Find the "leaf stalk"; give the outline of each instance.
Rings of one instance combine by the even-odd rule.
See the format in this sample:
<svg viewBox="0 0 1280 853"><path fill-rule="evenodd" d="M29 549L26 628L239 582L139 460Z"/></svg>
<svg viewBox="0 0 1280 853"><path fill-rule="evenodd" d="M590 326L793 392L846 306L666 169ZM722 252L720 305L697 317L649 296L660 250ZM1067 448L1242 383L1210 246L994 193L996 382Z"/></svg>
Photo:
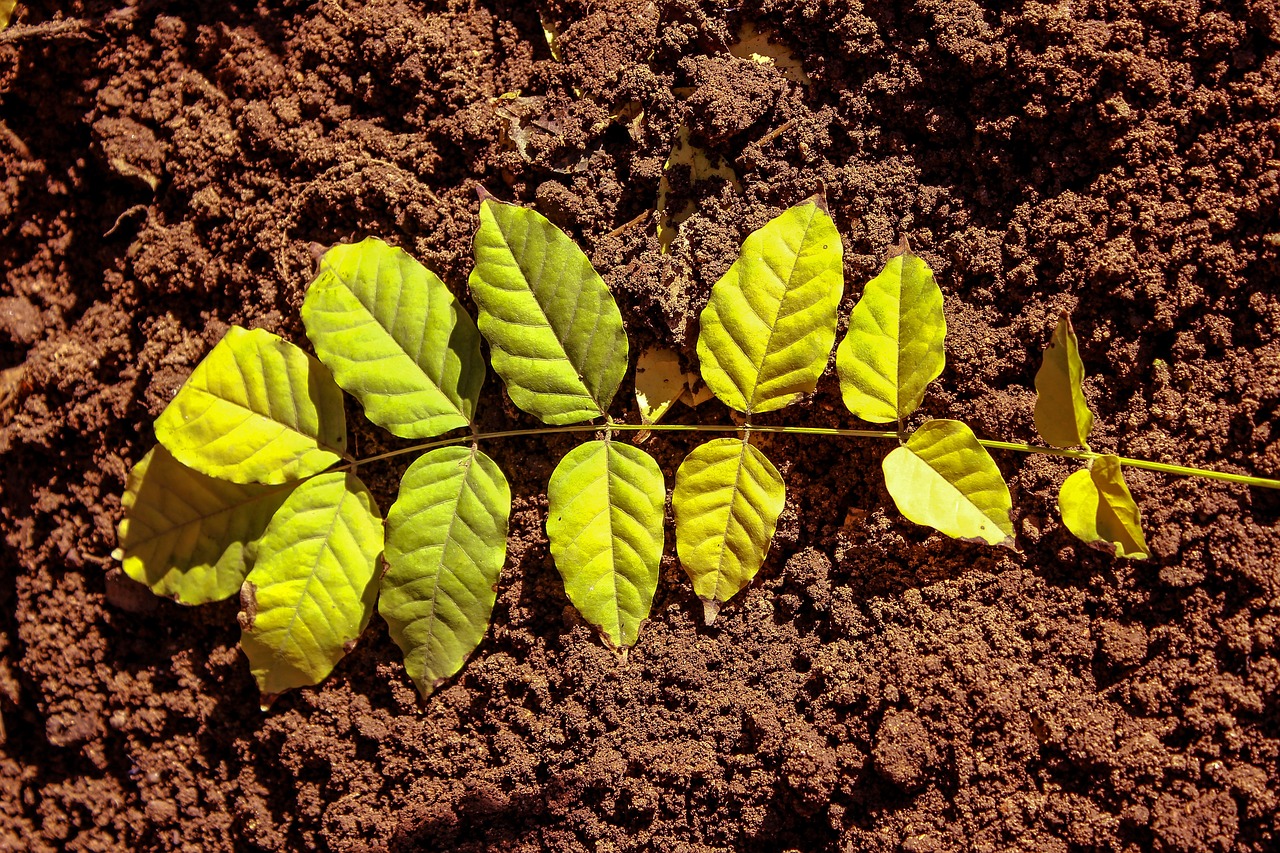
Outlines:
<svg viewBox="0 0 1280 853"><path fill-rule="evenodd" d="M634 431L715 433L722 434L741 433L744 427L731 424L629 424L610 421L604 425L594 423L473 433L435 440L389 451L354 461L333 470L349 470L359 466L446 446L464 443L561 434ZM1280 480L1120 456L1117 460L1124 466L1174 475L1202 478L1262 488L1280 489ZM753 424L747 428L752 432L775 434L900 441L899 431ZM1106 455L1095 451L1074 450L995 440L979 439L979 444L990 449L1089 461Z"/></svg>

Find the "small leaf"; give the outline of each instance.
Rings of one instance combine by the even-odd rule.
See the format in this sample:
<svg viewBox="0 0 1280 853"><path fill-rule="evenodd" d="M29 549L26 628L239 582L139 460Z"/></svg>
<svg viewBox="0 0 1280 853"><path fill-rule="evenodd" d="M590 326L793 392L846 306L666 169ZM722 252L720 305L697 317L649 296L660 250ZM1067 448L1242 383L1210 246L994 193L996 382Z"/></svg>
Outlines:
<svg viewBox="0 0 1280 853"><path fill-rule="evenodd" d="M1079 446L1088 448L1087 439L1093 427L1094 416L1083 394L1082 385L1084 370L1079 354L1078 341L1068 317L1064 313L1044 354L1042 365L1035 377L1037 396L1034 414L1037 431L1046 442L1053 446L1063 448Z"/></svg>
<svg viewBox="0 0 1280 853"><path fill-rule="evenodd" d="M713 621L720 606L748 585L761 568L776 529L777 520L785 505L785 484L779 472L761 451L744 440L723 437L694 448L677 470L672 506L675 519L677 552L682 565L692 581L695 592L705 603L707 625Z"/></svg>
<svg viewBox="0 0 1280 853"><path fill-rule="evenodd" d="M377 590L377 564L383 548L383 526L375 501L363 483L352 473L333 472L320 475L301 483L278 510L260 540L255 566L247 576L241 598L241 644L265 702L288 688L316 684L323 680L364 630L372 614Z"/></svg>
<svg viewBox="0 0 1280 853"><path fill-rule="evenodd" d="M813 200L789 209L746 238L740 256L714 287L702 316L697 348L703 379L719 399L736 411L751 414L776 410L815 389L835 341L836 313L843 291L842 243L830 216Z"/></svg>
<svg viewBox="0 0 1280 853"><path fill-rule="evenodd" d="M942 294L927 263L906 249L905 239L902 253L888 261L883 271L870 282L851 314L848 331L837 350L837 369L844 403L855 416L874 423L889 423L903 419L919 407L928 384L940 375L945 364L944 343L946 331Z"/></svg>
<svg viewBox="0 0 1280 853"><path fill-rule="evenodd" d="M122 502L126 512L119 526L119 547L114 554L128 576L150 587L153 592L192 605L225 599L238 592L252 561L252 552L275 511L284 502L296 484L275 485L237 484L207 476L180 464L160 445L146 454L131 470Z"/></svg>
<svg viewBox="0 0 1280 853"><path fill-rule="evenodd" d="M239 483L278 484L310 476L339 461L346 446L346 426L342 394L326 367L301 349L264 330L233 327L203 359L154 424L157 438L178 461L206 475Z"/></svg>
<svg viewBox="0 0 1280 853"><path fill-rule="evenodd" d="M386 573L382 580L379 609L404 657L405 668L424 697L430 695L442 681L456 674L485 635L496 598L496 586L505 559L511 499L508 483L495 463L477 449L442 447L423 455L408 468L401 482L399 493L387 516Z"/></svg>
<svg viewBox="0 0 1280 853"><path fill-rule="evenodd" d="M653 347L643 351L638 358L635 374L636 397L642 423L651 424L659 422L675 402L688 392L689 382L697 378L683 371L678 356L674 351L660 347ZM637 433L637 441L643 440L639 437L646 433Z"/></svg>
<svg viewBox="0 0 1280 853"><path fill-rule="evenodd" d="M549 424L570 424L604 416L628 366L628 346L621 315L610 291L580 249L563 232L535 211L487 199L481 204L479 228L474 243L476 266L470 277L470 290L479 310L479 329L490 344L493 368L503 379L513 403Z"/></svg>
<svg viewBox="0 0 1280 853"><path fill-rule="evenodd" d="M324 255L318 275L310 285L301 311L307 332L321 361L332 370L338 385L358 398L370 420L402 438L431 437L470 424L485 375L479 334L473 321L439 278L401 250L370 237L357 244L335 246Z"/></svg>
<svg viewBox="0 0 1280 853"><path fill-rule="evenodd" d="M16 0L0 0L0 30L7 28L11 21L14 12L17 6Z"/></svg>
<svg viewBox="0 0 1280 853"><path fill-rule="evenodd" d="M1150 553L1142 531L1140 512L1126 484L1118 456L1104 455L1093 460L1089 468L1077 471L1067 478L1060 491L1059 506L1065 526L1078 538L1090 545L1124 558L1147 559Z"/></svg>
<svg viewBox="0 0 1280 853"><path fill-rule="evenodd" d="M648 454L638 448L611 440L588 442L569 452L555 468L549 483L547 532L553 559L563 579L567 595L586 621L596 627L613 648L625 649L636 642L641 624L648 616L656 588L664 538L665 483L659 466Z"/></svg>
<svg viewBox="0 0 1280 853"><path fill-rule="evenodd" d="M909 437L906 443L888 454L882 464L887 488L902 514L915 523L930 526L954 538L985 541L991 545L1013 545L1013 527L1009 515L1012 505L1010 493L994 461L965 424L953 420L936 419L927 421Z"/></svg>

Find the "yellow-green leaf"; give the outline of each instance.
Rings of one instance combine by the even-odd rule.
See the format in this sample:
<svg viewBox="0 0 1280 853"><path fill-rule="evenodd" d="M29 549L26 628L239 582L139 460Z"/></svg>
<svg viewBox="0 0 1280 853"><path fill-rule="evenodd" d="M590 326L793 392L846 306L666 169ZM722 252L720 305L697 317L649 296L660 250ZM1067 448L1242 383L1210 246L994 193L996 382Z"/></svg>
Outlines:
<svg viewBox="0 0 1280 853"><path fill-rule="evenodd" d="M1014 532L1010 516L1012 501L1007 487L994 461L967 425L954 420L937 419L926 422L910 436L906 443L889 453L882 465L887 488L902 514L915 523L930 526L954 538L983 541L993 545L1012 545Z"/></svg>
<svg viewBox="0 0 1280 853"><path fill-rule="evenodd" d="M1075 472L1064 482L1059 495L1059 508L1065 525L1078 539L1120 557L1146 559L1150 554L1142 529L1140 512L1126 484L1118 457L1105 454L1093 460L1089 468Z"/></svg>
<svg viewBox="0 0 1280 853"><path fill-rule="evenodd" d="M702 315L697 350L703 378L716 396L731 408L749 415L778 409L815 389L835 341L837 308L843 292L842 245L830 215L812 199L786 211L746 238L739 258L715 285Z"/></svg>
<svg viewBox="0 0 1280 853"><path fill-rule="evenodd" d="M1079 446L1088 447L1087 439L1093 427L1094 416L1083 394L1082 385L1084 371L1078 348L1078 341L1068 317L1064 313L1044 354L1042 365L1035 377L1037 396L1034 414L1036 428L1043 439L1053 446L1063 448Z"/></svg>
<svg viewBox="0 0 1280 853"><path fill-rule="evenodd" d="M127 575L151 588L154 593L191 605L225 599L238 592L252 561L252 552L276 509L284 502L296 484L275 485L237 484L206 476L177 462L161 445L147 453L130 471L122 503L126 512L119 526L119 548L113 553Z"/></svg>
<svg viewBox="0 0 1280 853"><path fill-rule="evenodd" d="M470 424L486 373L475 323L439 278L401 250L372 237L355 244L334 246L323 256L318 274L309 287L300 313L319 359L332 370L338 385L358 398L370 420L402 438L432 437Z"/></svg>
<svg viewBox="0 0 1280 853"><path fill-rule="evenodd" d="M513 403L549 424L570 424L605 415L628 365L628 345L621 314L609 290L583 253L568 236L536 211L487 199L480 206L480 225L474 241L475 267L468 282L479 311L478 327L490 345L493 369L503 378Z"/></svg>
<svg viewBox="0 0 1280 853"><path fill-rule="evenodd" d="M354 473L333 472L319 475L299 485L275 514L259 542L256 563L245 581L241 599L241 644L265 702L286 689L320 683L354 644L372 615L377 589L378 560L383 548L383 524L373 497Z"/></svg>
<svg viewBox="0 0 1280 853"><path fill-rule="evenodd" d="M11 21L14 12L17 6L17 0L0 0L0 30L7 28Z"/></svg>
<svg viewBox="0 0 1280 853"><path fill-rule="evenodd" d="M595 626L613 648L625 649L636 642L641 624L648 616L656 588L664 538L665 482L657 462L641 449L612 440L588 442L569 452L555 468L549 483L547 531L553 559L563 579L567 595L586 621Z"/></svg>
<svg viewBox="0 0 1280 853"><path fill-rule="evenodd" d="M232 327L221 341L203 359L154 424L157 438L179 462L210 476L239 483L277 484L310 476L339 461L346 446L346 424L341 391L325 366L301 349L268 332Z"/></svg>
<svg viewBox="0 0 1280 853"><path fill-rule="evenodd" d="M678 557L704 604L706 623L712 624L721 606L749 584L762 566L785 503L785 484L779 472L761 451L743 439L724 438L710 441L694 449L679 466L672 500Z"/></svg>
<svg viewBox="0 0 1280 853"><path fill-rule="evenodd" d="M496 586L505 559L511 498L508 483L496 464L476 448L442 447L423 455L410 466L402 479L398 496L387 515L386 573L382 581L378 607L404 657L405 668L423 696L430 695L442 681L456 674L484 637L496 598Z"/></svg>
<svg viewBox="0 0 1280 853"><path fill-rule="evenodd" d="M906 417L920 405L928 384L940 375L945 364L944 345L946 330L942 293L925 261L908 250L904 241L902 253L888 261L883 271L869 282L851 314L848 331L837 350L837 369L844 403L855 416L874 423L892 423Z"/></svg>

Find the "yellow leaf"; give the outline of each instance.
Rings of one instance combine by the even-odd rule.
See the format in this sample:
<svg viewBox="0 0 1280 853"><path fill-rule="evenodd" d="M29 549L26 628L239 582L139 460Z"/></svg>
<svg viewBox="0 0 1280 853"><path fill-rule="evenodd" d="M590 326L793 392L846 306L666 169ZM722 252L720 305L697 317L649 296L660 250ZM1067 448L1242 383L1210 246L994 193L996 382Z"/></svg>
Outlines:
<svg viewBox="0 0 1280 853"><path fill-rule="evenodd" d="M1042 365L1035 378L1037 397L1034 415L1037 430L1043 439L1053 446L1063 448L1078 446L1088 447L1087 438L1092 429L1094 418L1082 391L1083 365L1078 352L1078 341L1068 317L1064 313L1045 352Z"/></svg>
<svg viewBox="0 0 1280 853"><path fill-rule="evenodd" d="M1142 531L1140 512L1126 484L1118 456L1104 455L1093 460L1089 468L1075 472L1064 482L1059 495L1059 507L1065 526L1078 538L1090 545L1120 557L1145 559L1151 556Z"/></svg>
<svg viewBox="0 0 1280 853"><path fill-rule="evenodd" d="M902 446L895 449L885 458L882 465L887 488L902 514L914 522L932 527L954 538L984 541L992 545L1013 545L1013 527L1009 515L1012 505L1010 493L994 461L965 424L952 420L937 419L925 422Z"/></svg>

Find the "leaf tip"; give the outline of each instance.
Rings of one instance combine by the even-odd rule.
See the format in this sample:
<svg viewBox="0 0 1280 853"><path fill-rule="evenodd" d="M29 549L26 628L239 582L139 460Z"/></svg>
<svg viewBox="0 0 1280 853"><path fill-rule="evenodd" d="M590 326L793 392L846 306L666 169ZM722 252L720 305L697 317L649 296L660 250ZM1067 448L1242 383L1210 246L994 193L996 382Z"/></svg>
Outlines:
<svg viewBox="0 0 1280 853"><path fill-rule="evenodd" d="M118 547L113 549L110 555L112 559L118 562L123 562L125 558L125 553L123 548Z"/></svg>
<svg viewBox="0 0 1280 853"><path fill-rule="evenodd" d="M716 599L706 599L702 599L704 615L704 624L709 627L715 622L722 606L722 602Z"/></svg>

